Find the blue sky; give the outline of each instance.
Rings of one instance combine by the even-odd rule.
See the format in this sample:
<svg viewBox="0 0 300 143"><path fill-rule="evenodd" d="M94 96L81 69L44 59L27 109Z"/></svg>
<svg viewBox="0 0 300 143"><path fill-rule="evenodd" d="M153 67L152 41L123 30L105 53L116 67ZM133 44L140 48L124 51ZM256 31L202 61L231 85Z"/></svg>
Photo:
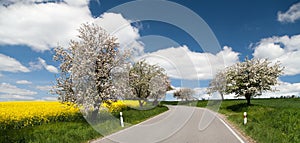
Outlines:
<svg viewBox="0 0 300 143"><path fill-rule="evenodd" d="M49 2L45 0L6 0L0 2L0 101L15 100L47 100L56 99L55 95L49 94L49 89L55 82L55 78L58 71L59 63L52 60L53 48L59 44L67 48L69 39L76 39L77 30L82 23L95 22L118 38L121 46L128 46L128 43L137 49L138 55L153 63L159 64L166 69L172 81L172 86L181 87L185 86L195 88L203 95L209 80L213 77L214 72L213 68L218 69L223 66L228 66L240 61L246 57L253 58L267 58L273 61L280 61L285 68L285 74L279 78L281 84L275 87L281 91L274 93L265 93L265 96L300 94L300 88L300 40L300 1L295 0L275 1L268 0L264 1L218 1L214 0L210 1L204 0L170 1L174 5L188 9L203 19L215 36L220 46L217 53L210 53L204 50L189 32L173 23L168 23L157 20L141 20L135 21L125 13L114 13L109 10L131 1L119 0L94 0L88 1L78 0L60 0ZM198 22L195 18L182 21L177 17L188 17L190 13L181 12L174 9L165 9L165 13L157 13L158 7L151 7L151 13L164 16L169 12L174 13L170 18L191 26L196 26L195 32L201 28L197 29ZM136 14L142 15L147 12L136 10ZM200 33L205 36L209 33ZM166 1L157 1L163 3Z"/></svg>

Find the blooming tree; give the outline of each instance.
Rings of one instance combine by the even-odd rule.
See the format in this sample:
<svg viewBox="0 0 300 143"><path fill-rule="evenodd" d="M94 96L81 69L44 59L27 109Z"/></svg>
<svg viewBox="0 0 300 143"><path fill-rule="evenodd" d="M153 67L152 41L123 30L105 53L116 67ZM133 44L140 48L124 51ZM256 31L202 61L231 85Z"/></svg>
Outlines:
<svg viewBox="0 0 300 143"><path fill-rule="evenodd" d="M175 91L173 96L178 99L185 100L186 100L186 101L195 99L196 98L192 96L196 93L195 92L193 89L187 88L183 88L181 89L180 89L176 91Z"/></svg>
<svg viewBox="0 0 300 143"><path fill-rule="evenodd" d="M224 71L220 71L218 72L217 72L214 78L210 81L209 86L207 89L207 93L210 95L215 92L219 92L221 96L222 100L224 100L224 95L226 88L226 76Z"/></svg>
<svg viewBox="0 0 300 143"><path fill-rule="evenodd" d="M57 78L57 83L55 87L55 91L63 102L68 101L74 102L83 107L88 114L92 110L92 119L96 119L101 102L110 99L114 99L122 93L117 91L122 88L114 86L114 75L119 72L125 71L125 69L122 70L126 58L126 54L120 52L116 38L112 37L103 29L95 24L83 24L79 30L78 41L72 40L70 42L70 46L66 49L59 46L55 48L54 60L61 61L60 70L60 77Z"/></svg>
<svg viewBox="0 0 300 143"><path fill-rule="evenodd" d="M226 93L234 93L238 96L245 96L248 105L250 105L250 101L251 97L259 95L264 91L274 91L271 86L277 84L277 79L282 73L284 68L280 66L281 65L277 62L278 63L272 63L266 59L254 59L250 60L246 59L245 62L241 62L234 65L225 69L226 79Z"/></svg>
<svg viewBox="0 0 300 143"><path fill-rule="evenodd" d="M142 108L145 102L150 98L154 99L154 104L156 104L158 99L165 95L166 92L169 87L169 82L167 77L164 73L164 69L158 66L149 64L144 61L140 61L136 63L135 63L131 69L130 68L129 77L129 82L130 86L132 89L133 96L139 100L140 107Z"/></svg>
<svg viewBox="0 0 300 143"><path fill-rule="evenodd" d="M112 82L113 80L113 86L115 89L114 94L120 99L131 99L132 97L132 92L131 88L129 84L129 73L131 66L129 63L125 63L124 65L116 67L112 72L112 78L113 76Z"/></svg>
<svg viewBox="0 0 300 143"><path fill-rule="evenodd" d="M158 100L164 97L166 93L170 88L170 81L169 81L167 76L162 72L158 72L156 76L152 77L149 84L150 95L149 98L153 99L153 105L157 105L158 104Z"/></svg>

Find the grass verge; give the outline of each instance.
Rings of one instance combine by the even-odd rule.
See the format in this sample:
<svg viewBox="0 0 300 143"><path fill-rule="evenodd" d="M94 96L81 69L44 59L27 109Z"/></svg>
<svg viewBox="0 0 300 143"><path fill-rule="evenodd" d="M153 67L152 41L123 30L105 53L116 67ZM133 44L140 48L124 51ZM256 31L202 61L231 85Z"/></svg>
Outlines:
<svg viewBox="0 0 300 143"><path fill-rule="evenodd" d="M253 105L247 106L244 100L231 100L222 102L222 104L219 112L227 116L227 118L253 139L260 143L279 142L300 143L300 99L256 99L251 101ZM248 123L245 126L243 123L243 112L247 112Z"/></svg>

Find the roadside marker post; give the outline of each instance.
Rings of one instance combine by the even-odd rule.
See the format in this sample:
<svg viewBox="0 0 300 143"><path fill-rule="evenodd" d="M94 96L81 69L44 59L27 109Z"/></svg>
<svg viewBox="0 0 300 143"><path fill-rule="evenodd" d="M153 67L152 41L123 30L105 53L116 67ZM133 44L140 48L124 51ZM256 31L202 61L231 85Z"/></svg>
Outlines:
<svg viewBox="0 0 300 143"><path fill-rule="evenodd" d="M244 125L248 124L247 123L247 112L244 112Z"/></svg>
<svg viewBox="0 0 300 143"><path fill-rule="evenodd" d="M124 127L123 117L122 116L122 112L120 112L120 121L121 127Z"/></svg>

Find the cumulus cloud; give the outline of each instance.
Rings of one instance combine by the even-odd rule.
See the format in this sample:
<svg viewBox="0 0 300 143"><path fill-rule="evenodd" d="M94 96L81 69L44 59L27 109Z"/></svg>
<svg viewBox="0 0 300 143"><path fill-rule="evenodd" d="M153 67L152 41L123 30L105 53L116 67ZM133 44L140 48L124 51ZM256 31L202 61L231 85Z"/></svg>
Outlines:
<svg viewBox="0 0 300 143"><path fill-rule="evenodd" d="M133 47L139 52L143 52L143 47L142 43L138 41L139 37L138 29L130 25L130 21L125 19L121 14L107 13L102 14L100 17L96 18L92 17L88 6L89 0L69 0L59 1L59 0L52 2L45 0L31 0L27 1L15 0L10 0L0 6L0 19L6 19L0 23L0 45L26 45L37 51L43 51L48 50L54 47L58 44L64 47L68 47L69 40L78 38L75 36L79 34L77 30L82 23L90 23L94 22L98 24L110 33L118 38L121 47ZM3 6L8 5L10 6Z"/></svg>
<svg viewBox="0 0 300 143"><path fill-rule="evenodd" d="M274 87L280 91L278 92L282 94L293 93L298 93L299 95L300 91L300 83L293 83L283 82L281 80L277 86Z"/></svg>
<svg viewBox="0 0 300 143"><path fill-rule="evenodd" d="M48 71L52 73L58 73L58 69L52 65L48 65L45 60L39 57L37 62L31 62L29 63L30 67L30 69L35 70L40 70L44 68Z"/></svg>
<svg viewBox="0 0 300 143"><path fill-rule="evenodd" d="M94 22L97 24L98 24L103 28L109 33L114 36L118 38L118 41L116 42L120 43L120 47L129 49L128 48L132 49L134 53L132 53L136 56L143 54L144 48L144 47L143 43L139 41L140 36L139 33L138 29L130 25L131 21L130 20L126 20L121 14L109 13L104 13L98 18L96 18Z"/></svg>
<svg viewBox="0 0 300 143"><path fill-rule="evenodd" d="M22 89L8 83L1 83L0 86L0 93L3 93L5 95L11 95L26 96L30 96L35 95L38 93L36 92L25 89Z"/></svg>
<svg viewBox="0 0 300 143"><path fill-rule="evenodd" d="M272 37L263 39L254 46L254 52L253 54L254 58L266 58L274 62L279 61L281 62L282 66L285 66L284 75L295 75L300 73L300 68L299 70L300 65L299 60L300 62L300 35L295 35L290 37L288 36L280 36L282 37L276 36Z"/></svg>
<svg viewBox="0 0 300 143"><path fill-rule="evenodd" d="M174 48L174 47L169 48L160 50L150 53L144 55L141 59L145 59L148 63L152 64L156 64L164 68L169 76L172 78L192 80L200 80L211 79L217 70L220 70L235 63L239 61L238 57L239 53L235 52L229 47L225 46L222 51L216 54L206 53L201 53L190 51L188 47L184 45L184 46Z"/></svg>
<svg viewBox="0 0 300 143"><path fill-rule="evenodd" d="M17 100L34 100L35 98L31 96L26 96L18 95L6 94L2 94L4 95L0 95L0 101L4 101Z"/></svg>
<svg viewBox="0 0 300 143"><path fill-rule="evenodd" d="M38 58L40 64L48 71L52 73L58 73L58 69L55 67L51 65L48 65L44 59L40 58Z"/></svg>
<svg viewBox="0 0 300 143"><path fill-rule="evenodd" d="M42 100L49 101L54 101L58 100L58 97L54 96L44 96L40 99Z"/></svg>
<svg viewBox="0 0 300 143"><path fill-rule="evenodd" d="M15 82L18 84L32 84L32 82L25 80L19 80Z"/></svg>
<svg viewBox="0 0 300 143"><path fill-rule="evenodd" d="M0 6L0 19L6 19L1 21L0 26L0 44L5 45L25 45L30 46L33 50L38 51L44 51L49 49L55 46L59 43L64 46L66 46L70 39L74 39L77 34L76 30L81 24L92 20L90 12L88 8L88 2L83 0L77 0L76 2L68 1L64 3L33 3L32 1L26 2L15 1L10 5L6 7L4 6Z"/></svg>
<svg viewBox="0 0 300 143"><path fill-rule="evenodd" d="M52 86L36 86L37 89L44 91L50 91L52 88Z"/></svg>
<svg viewBox="0 0 300 143"><path fill-rule="evenodd" d="M13 72L28 72L30 71L27 67L23 66L20 62L13 58L0 53L0 71Z"/></svg>
<svg viewBox="0 0 300 143"><path fill-rule="evenodd" d="M25 89L19 88L17 86L9 84L10 83L0 83L0 101L18 100L33 100L36 98L33 96L37 94L37 92Z"/></svg>
<svg viewBox="0 0 300 143"><path fill-rule="evenodd" d="M300 3L297 3L293 5L285 12L283 12L279 11L277 15L277 20L280 22L284 22L289 23L287 22L292 22L292 23L299 19L300 19Z"/></svg>
<svg viewBox="0 0 300 143"><path fill-rule="evenodd" d="M277 85L273 86L273 89L277 90L274 92L268 91L261 94L263 95L256 97L259 98L267 98L274 97L289 96L293 96L291 95L299 96L300 98L300 83L291 83L280 81L279 81Z"/></svg>
<svg viewBox="0 0 300 143"><path fill-rule="evenodd" d="M258 45L255 50L253 54L254 57L259 58L263 58L267 55L269 59L275 59L281 56L285 53L283 48L280 47L280 45L272 43L262 43ZM271 51L273 52L270 52Z"/></svg>
<svg viewBox="0 0 300 143"><path fill-rule="evenodd" d="M34 70L39 70L43 69L43 65L38 61L34 61L36 62L29 62L29 69L33 71Z"/></svg>

